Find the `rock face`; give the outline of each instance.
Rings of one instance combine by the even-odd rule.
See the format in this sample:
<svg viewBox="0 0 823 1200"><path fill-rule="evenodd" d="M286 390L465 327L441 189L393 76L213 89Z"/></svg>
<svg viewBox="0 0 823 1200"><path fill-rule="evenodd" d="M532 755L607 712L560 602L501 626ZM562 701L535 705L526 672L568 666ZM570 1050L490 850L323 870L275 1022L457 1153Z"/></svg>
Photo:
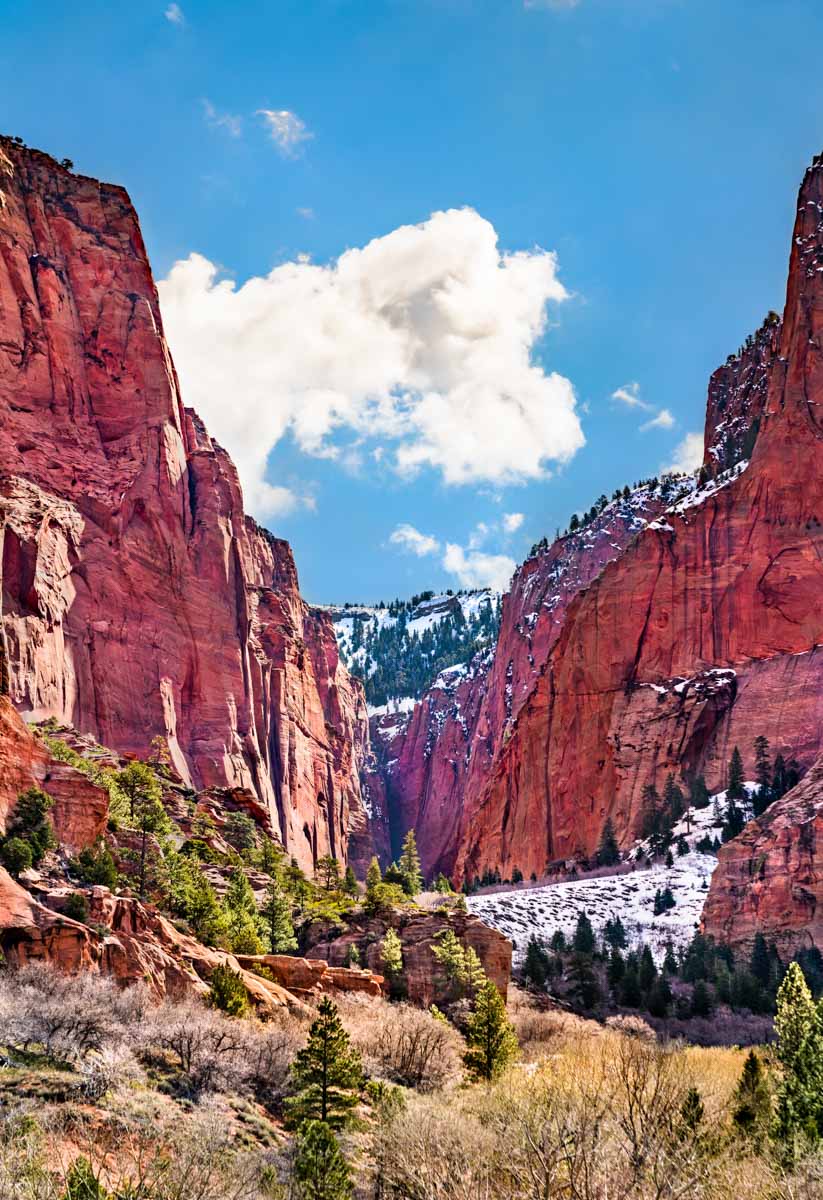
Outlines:
<svg viewBox="0 0 823 1200"><path fill-rule="evenodd" d="M245 970L254 971L261 967L266 969L273 977L276 983L285 988L292 994L302 998L315 998L323 994L356 993L379 998L384 992L384 977L369 970L343 966L331 966L328 961L321 959L309 959L286 955L264 954L259 956L237 955L238 962Z"/></svg>
<svg viewBox="0 0 823 1200"><path fill-rule="evenodd" d="M720 941L749 947L758 931L776 944L785 958L804 946L823 946L823 759L819 760L793 790L768 808L762 816L748 824L742 834L721 848L703 914L703 930Z"/></svg>
<svg viewBox="0 0 823 1200"><path fill-rule="evenodd" d="M361 961L373 971L381 971L380 943L388 928L393 928L400 938L403 958L403 980L408 1000L412 1003L424 1007L443 1001L444 997L439 965L432 951L437 935L450 928L462 944L475 950L488 977L497 987L505 1000L511 975L512 944L506 937L470 914L403 913L396 910L390 918L354 918L345 933L325 936L319 930L316 941L313 937L310 952L313 958L324 959L334 967L342 966L352 945L357 946Z"/></svg>
<svg viewBox="0 0 823 1200"><path fill-rule="evenodd" d="M88 902L89 922L95 930L62 914L72 888L47 889L36 899L15 882L0 867L0 948L11 966L21 966L30 961L45 961L65 972L92 970L107 974L124 986L145 981L156 998L208 994L208 981L215 967L224 963L240 975L254 1008L263 1016L283 1008L303 1015L308 1011L301 1001L280 985L243 969L233 955L210 949L177 931L170 922L135 898L113 896L106 888L96 887L85 893Z"/></svg>
<svg viewBox="0 0 823 1200"><path fill-rule="evenodd" d="M146 756L154 736L165 738L176 770L192 787L244 787L265 804L287 849L306 868L326 852L345 858L350 833L366 836L358 770L369 749L363 694L340 663L331 623L301 601L291 549L244 514L236 469L193 412L183 408L137 219L125 190L66 172L47 156L0 140L0 539L2 543L2 624L8 660L8 691L19 712L32 719L56 718L123 752Z"/></svg>
<svg viewBox="0 0 823 1200"><path fill-rule="evenodd" d="M70 852L93 844L104 830L108 813L108 794L94 785L82 774L66 764L55 761L26 727L6 696L0 695L0 830L4 831L19 794L33 787L43 788L52 798L55 804L50 814L58 841Z"/></svg>
<svg viewBox="0 0 823 1200"><path fill-rule="evenodd" d="M372 737L387 795L381 841L396 852L408 827L415 827L424 873L453 873L465 832L465 801L481 793L517 725L519 714L532 694L550 652L560 634L570 602L666 507L668 490L645 485L608 504L586 529L555 541L550 547L538 547L515 574L510 592L504 597L500 633L495 652L479 656L467 667L445 671L410 715L392 715L372 720Z"/></svg>
<svg viewBox="0 0 823 1200"><path fill-rule="evenodd" d="M379 748L388 790L392 839L414 824L427 870L445 869L457 882L493 870L541 874L552 860L593 852L607 817L625 846L637 836L643 787L651 782L661 789L668 772L703 771L711 786L722 787L725 766L735 743L749 762L754 736L766 735L773 749L809 768L823 748L823 613L817 601L823 581L823 462L820 408L823 398L823 165L816 159L801 187L783 320L770 315L762 329L714 375L709 386L705 462L699 489L673 505L660 504L620 534L609 506L600 516L610 527L600 550L588 534L562 539L522 567L506 600L499 645L491 665L475 664L468 678L445 677Z"/></svg>

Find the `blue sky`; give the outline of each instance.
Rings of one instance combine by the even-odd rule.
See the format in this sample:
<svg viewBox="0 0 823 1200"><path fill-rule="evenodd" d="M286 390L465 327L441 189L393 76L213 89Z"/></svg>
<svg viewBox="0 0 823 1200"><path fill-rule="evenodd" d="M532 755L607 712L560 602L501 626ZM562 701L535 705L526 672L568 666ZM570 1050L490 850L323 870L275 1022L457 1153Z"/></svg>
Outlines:
<svg viewBox="0 0 823 1200"><path fill-rule="evenodd" d="M138 209L156 277L185 391L239 460L256 513L294 546L304 591L311 601L370 600L495 577L599 495L671 463L686 435L702 430L707 375L782 301L796 193L805 165L823 146L823 7L814 0L555 0L290 0L262 3L3 4L1 127L99 177L126 185ZM547 328L537 328L547 297Z"/></svg>

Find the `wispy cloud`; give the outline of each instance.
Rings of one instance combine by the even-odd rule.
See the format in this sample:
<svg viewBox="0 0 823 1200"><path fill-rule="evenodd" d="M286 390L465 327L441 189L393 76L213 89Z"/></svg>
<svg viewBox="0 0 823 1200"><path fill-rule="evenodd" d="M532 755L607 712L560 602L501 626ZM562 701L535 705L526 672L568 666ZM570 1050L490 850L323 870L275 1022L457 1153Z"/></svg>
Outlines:
<svg viewBox="0 0 823 1200"><path fill-rule="evenodd" d="M171 23L179 27L183 27L186 23L184 14L182 9L178 3L174 2L169 4L164 13L165 18Z"/></svg>
<svg viewBox="0 0 823 1200"><path fill-rule="evenodd" d="M267 126L271 138L282 155L286 157L292 157L297 154L302 143L313 138L313 134L306 126L304 121L293 112L289 110L278 110L258 109L256 115L262 117Z"/></svg>
<svg viewBox="0 0 823 1200"><path fill-rule="evenodd" d="M437 553L440 548L440 544L437 538L421 532L409 523L403 523L396 528L389 537L389 542L419 557L423 557Z"/></svg>
<svg viewBox="0 0 823 1200"><path fill-rule="evenodd" d="M480 550L479 546L494 530L481 521L470 534L467 547L447 542L444 549L436 537L421 532L409 523L398 525L389 537L390 543L419 558L438 555L443 569L449 574L453 575L461 588L491 588L496 591L503 591L507 587L516 566L515 561L507 555L488 553Z"/></svg>
<svg viewBox="0 0 823 1200"><path fill-rule="evenodd" d="M511 534L515 532L522 526L525 514L518 512L504 514L502 521L504 530L507 534Z"/></svg>
<svg viewBox="0 0 823 1200"><path fill-rule="evenodd" d="M297 214L306 220L313 220L315 217L315 211L310 207L298 207L296 210Z"/></svg>
<svg viewBox="0 0 823 1200"><path fill-rule="evenodd" d="M612 399L617 401L630 408L635 408L646 411L651 411L653 406L641 398L640 393L640 386L638 382L634 381L625 384L615 390L612 394Z"/></svg>
<svg viewBox="0 0 823 1200"><path fill-rule="evenodd" d="M657 415L640 426L640 432L646 432L655 429L671 429L675 424L675 418L668 409L662 408Z"/></svg>
<svg viewBox="0 0 823 1200"><path fill-rule="evenodd" d="M506 590L516 567L515 561L510 556L490 554L471 549L466 550L458 544L447 543L442 562L443 569L455 576L461 587L468 588L490 587L495 591L501 592Z"/></svg>
<svg viewBox="0 0 823 1200"><path fill-rule="evenodd" d="M223 129L231 136L238 139L242 134L242 117L226 113L222 113L217 110L210 100L205 97L202 101L205 119L208 125L213 128Z"/></svg>
<svg viewBox="0 0 823 1200"><path fill-rule="evenodd" d="M660 473L679 472L691 473L702 465L704 440L702 434L698 432L689 432L674 449L672 459L668 463L661 465Z"/></svg>

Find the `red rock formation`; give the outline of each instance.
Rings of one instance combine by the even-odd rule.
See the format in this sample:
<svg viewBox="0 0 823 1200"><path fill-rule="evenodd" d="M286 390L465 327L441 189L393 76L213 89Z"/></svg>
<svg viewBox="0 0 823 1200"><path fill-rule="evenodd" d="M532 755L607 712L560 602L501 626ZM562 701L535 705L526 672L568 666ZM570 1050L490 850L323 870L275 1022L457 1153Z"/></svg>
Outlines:
<svg viewBox="0 0 823 1200"><path fill-rule="evenodd" d="M645 531L570 604L562 632L485 788L465 797L456 875L474 875L487 866L541 870L547 859L593 850L607 816L625 845L637 834L642 786L662 782L668 770L700 769L718 783L733 744L747 752L756 734L764 734L774 747L809 767L823 748L823 614L818 601L823 581L823 461L819 412L823 396L823 293L819 263L823 261L823 166L817 161L803 180L793 243L786 308L759 432L748 470L741 463L725 487L714 482Z"/></svg>
<svg viewBox="0 0 823 1200"><path fill-rule="evenodd" d="M403 981L409 1001L424 1007L444 1000L440 967L431 949L439 933L450 927L464 947L474 948L485 972L506 999L511 974L512 944L506 937L471 914L407 913L395 911L390 918L373 918L354 916L344 934L325 935L318 929L315 937L310 935L312 957L326 960L334 966L342 965L346 960L352 945L357 946L362 961L373 971L381 971L380 944L387 928L392 927L400 938L403 958Z"/></svg>
<svg viewBox="0 0 823 1200"><path fill-rule="evenodd" d="M2 614L12 699L22 714L37 719L53 716L123 753L147 754L153 736L165 737L177 772L195 787L246 787L265 804L286 847L306 867L327 851L344 858L350 833L366 830L357 772L367 752L367 723L362 691L341 665L330 622L301 601L291 550L245 515L235 467L192 412L183 408L163 332L157 297L136 216L125 190L65 171L47 156L0 139L0 535L2 539Z"/></svg>
<svg viewBox="0 0 823 1200"><path fill-rule="evenodd" d="M789 794L770 806L762 816L748 824L742 834L721 848L703 914L703 931L723 942L750 947L757 932L774 941L785 958L804 946L823 946L823 758Z"/></svg>
<svg viewBox="0 0 823 1200"><path fill-rule="evenodd" d="M514 729L521 709L532 694L540 672L563 627L569 604L636 535L666 508L668 489L643 486L609 504L587 528L537 549L516 573L509 593L504 597L500 632L495 652L481 655L467 667L445 671L409 716L392 715L372 720L372 737L387 790L395 854L408 827L415 828L425 874L453 872L463 834L465 799L480 794ZM383 841L389 841L384 822Z"/></svg>
<svg viewBox="0 0 823 1200"><path fill-rule="evenodd" d="M104 790L92 784L84 775L63 763L53 760L43 745L29 731L7 698L0 694L0 829L4 831L19 794L31 787L40 787L48 793L54 801L51 817L58 840L69 851L75 851L94 843L104 830L108 812L108 795Z"/></svg>
<svg viewBox="0 0 823 1200"><path fill-rule="evenodd" d="M647 495L639 512L622 502L610 505L584 533L561 539L523 564L505 601L499 642L492 663L476 662L467 674L445 673L405 723L388 717L372 725L386 787L394 850L406 827L415 826L426 872L443 869L459 880L492 869L542 873L550 861L593 851L607 816L626 845L636 836L642 788L650 781L661 787L668 771L702 770L718 787L734 744L749 758L754 737L762 732L778 750L808 766L823 748L823 618L815 599L823 579L821 442L816 407L823 399L823 359L821 355L823 230L820 221L823 168L816 162L803 183L793 246L785 319L773 316L710 380L706 422L704 486L669 511L659 495Z"/></svg>
<svg viewBox="0 0 823 1200"><path fill-rule="evenodd" d="M73 889L60 888L44 891L38 901L0 868L0 948L9 964L19 966L31 961L46 961L58 969L71 973L82 970L101 971L125 986L145 981L156 997L209 994L208 981L215 967L225 963L240 975L255 1008L264 1016L282 1008L304 1014L308 1011L301 1001L280 985L243 969L233 955L206 947L178 931L164 917L134 898L114 896L106 888L96 887L85 893L88 903L90 928L61 913Z"/></svg>
<svg viewBox="0 0 823 1200"><path fill-rule="evenodd" d="M322 959L310 959L286 955L265 954L256 956L238 955L237 960L245 970L253 972L262 967L271 974L277 984L287 989L291 994L307 999L325 994L352 993L364 994L373 997L380 997L384 991L384 977L369 970L344 966L330 966L329 962Z"/></svg>

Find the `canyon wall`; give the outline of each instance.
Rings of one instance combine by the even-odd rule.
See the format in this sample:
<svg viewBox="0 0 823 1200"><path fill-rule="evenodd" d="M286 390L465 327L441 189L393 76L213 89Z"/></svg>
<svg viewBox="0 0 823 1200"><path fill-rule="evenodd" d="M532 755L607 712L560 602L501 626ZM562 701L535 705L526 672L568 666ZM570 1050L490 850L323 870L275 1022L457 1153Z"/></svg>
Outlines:
<svg viewBox="0 0 823 1200"><path fill-rule="evenodd" d="M823 615L816 599L823 582L823 461L819 407L823 400L823 168L817 159L802 184L794 235L785 316L771 314L760 331L711 378L707 410L704 465L697 490L638 514L637 525L614 529L620 501L602 511L608 529L602 553L592 555L580 535L564 538L523 565L504 604L504 624L492 663L476 663L465 679L446 674L416 708L405 729L395 723L388 740L375 730L389 796L393 832L415 825L427 869L447 869L458 882L492 869L540 873L554 860L593 852L608 817L625 847L637 837L644 785L662 786L668 772L704 772L711 786L723 787L725 766L735 743L750 761L753 738L763 733L773 748L808 768L823 748Z"/></svg>
<svg viewBox="0 0 823 1200"><path fill-rule="evenodd" d="M179 776L195 788L222 785L247 788L265 804L287 850L308 868L325 852L345 857L350 836L367 841L367 816L362 804L359 771L368 754L368 726L362 690L340 663L331 622L302 602L290 548L245 515L236 469L193 412L183 407L136 214L124 189L70 173L45 155L0 138L0 538L2 542L2 629L6 647L8 693L19 712L33 721L54 716L122 752L145 756L154 737L164 738Z"/></svg>

